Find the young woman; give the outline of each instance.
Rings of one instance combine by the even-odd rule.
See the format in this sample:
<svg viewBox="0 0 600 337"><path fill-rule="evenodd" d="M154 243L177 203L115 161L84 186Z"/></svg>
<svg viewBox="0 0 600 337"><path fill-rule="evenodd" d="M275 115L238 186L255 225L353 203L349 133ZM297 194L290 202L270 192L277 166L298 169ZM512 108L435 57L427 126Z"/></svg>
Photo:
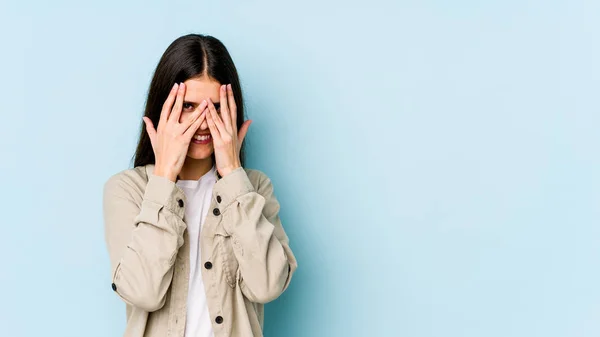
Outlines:
<svg viewBox="0 0 600 337"><path fill-rule="evenodd" d="M217 38L201 35L186 35L175 40L164 53L157 67L150 85L134 167L112 175L104 185L103 208L106 241L112 268L112 288L126 304L126 337L181 337L262 336L263 304L277 298L288 286L297 264L279 217L279 205L269 178L259 171L244 168L243 141L251 121L244 121L244 105L237 71L225 46Z"/></svg>

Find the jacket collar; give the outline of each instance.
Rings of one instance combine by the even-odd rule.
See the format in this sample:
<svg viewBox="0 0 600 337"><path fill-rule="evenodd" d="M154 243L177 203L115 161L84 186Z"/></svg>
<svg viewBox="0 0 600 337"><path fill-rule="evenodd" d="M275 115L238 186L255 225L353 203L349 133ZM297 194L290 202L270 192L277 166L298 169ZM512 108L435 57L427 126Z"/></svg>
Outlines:
<svg viewBox="0 0 600 337"><path fill-rule="evenodd" d="M148 177L152 174L153 174L155 168L155 164L148 164L144 166ZM214 172L217 181L221 179L222 178L217 169L215 167Z"/></svg>

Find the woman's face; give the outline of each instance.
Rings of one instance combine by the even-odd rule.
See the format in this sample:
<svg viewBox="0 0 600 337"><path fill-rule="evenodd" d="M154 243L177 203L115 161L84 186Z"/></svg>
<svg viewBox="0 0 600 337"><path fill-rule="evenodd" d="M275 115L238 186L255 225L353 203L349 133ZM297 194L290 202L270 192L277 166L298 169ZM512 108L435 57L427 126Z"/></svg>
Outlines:
<svg viewBox="0 0 600 337"><path fill-rule="evenodd" d="M199 110L201 104L203 100L210 98L220 114L220 97L219 90L221 84L213 79L203 76L204 77L190 79L184 82L185 86L185 90L184 101L180 121L181 122L188 120L195 111ZM206 121L205 119L198 129L190 142L188 150L187 156L196 159L206 159L210 157L214 150L212 138Z"/></svg>

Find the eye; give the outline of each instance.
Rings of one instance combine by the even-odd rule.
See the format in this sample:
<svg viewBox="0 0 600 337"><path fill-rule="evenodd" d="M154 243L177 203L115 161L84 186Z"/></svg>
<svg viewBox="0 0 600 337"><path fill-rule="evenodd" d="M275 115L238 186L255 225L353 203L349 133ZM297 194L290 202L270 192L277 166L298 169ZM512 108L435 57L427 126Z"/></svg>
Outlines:
<svg viewBox="0 0 600 337"><path fill-rule="evenodd" d="M184 112L185 110L188 111L193 110L194 108L193 104L189 103L184 103L183 106Z"/></svg>

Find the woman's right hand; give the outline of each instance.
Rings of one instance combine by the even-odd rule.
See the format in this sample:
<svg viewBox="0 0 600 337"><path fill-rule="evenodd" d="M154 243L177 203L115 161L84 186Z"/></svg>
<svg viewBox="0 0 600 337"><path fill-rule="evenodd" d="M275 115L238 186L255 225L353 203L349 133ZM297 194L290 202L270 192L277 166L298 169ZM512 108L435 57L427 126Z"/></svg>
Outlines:
<svg viewBox="0 0 600 337"><path fill-rule="evenodd" d="M165 177L174 182L181 170L184 162L187 156L188 148L192 137L205 119L205 109L208 103L204 100L197 110L186 120L180 123L180 119L185 91L185 83L178 84L180 85L175 84L171 91L162 108L160 118L157 129L155 129L151 120L145 116L143 117L155 156L155 166L154 175Z"/></svg>

